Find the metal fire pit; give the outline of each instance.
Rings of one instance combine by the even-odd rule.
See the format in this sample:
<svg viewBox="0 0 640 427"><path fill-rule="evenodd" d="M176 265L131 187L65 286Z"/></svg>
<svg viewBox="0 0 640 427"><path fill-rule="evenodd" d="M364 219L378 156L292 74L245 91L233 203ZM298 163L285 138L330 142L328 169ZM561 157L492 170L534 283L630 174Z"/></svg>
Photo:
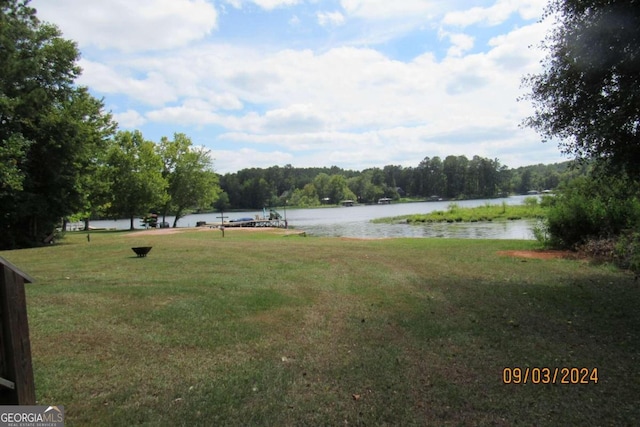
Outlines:
<svg viewBox="0 0 640 427"><path fill-rule="evenodd" d="M146 256L150 251L153 248L151 247L132 247L132 249L136 254L139 257L146 257Z"/></svg>

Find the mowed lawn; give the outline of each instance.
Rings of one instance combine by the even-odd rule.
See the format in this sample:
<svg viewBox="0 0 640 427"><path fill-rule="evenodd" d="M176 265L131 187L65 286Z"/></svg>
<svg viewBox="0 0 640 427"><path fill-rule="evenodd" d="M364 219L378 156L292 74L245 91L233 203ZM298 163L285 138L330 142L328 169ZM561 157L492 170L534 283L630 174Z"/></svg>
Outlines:
<svg viewBox="0 0 640 427"><path fill-rule="evenodd" d="M188 231L172 234L93 232L89 243L84 233L69 233L61 245L0 253L37 280L26 288L38 405L64 405L67 425L239 426L368 425L640 425L640 285L631 274L606 265L567 259L542 260L504 255L501 251L535 249L535 242L511 241L424 239L355 240L281 235L281 231L227 230L224 239L217 230ZM546 384L503 384L503 368L578 368L597 369L597 384L592 376L582 384ZM147 258L136 258L131 246L154 246Z"/></svg>

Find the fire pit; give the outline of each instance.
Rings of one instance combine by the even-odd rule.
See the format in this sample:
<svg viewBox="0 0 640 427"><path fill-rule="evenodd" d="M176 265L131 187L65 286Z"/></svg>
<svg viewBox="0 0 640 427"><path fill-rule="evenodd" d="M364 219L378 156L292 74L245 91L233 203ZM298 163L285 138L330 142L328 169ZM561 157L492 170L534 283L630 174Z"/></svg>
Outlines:
<svg viewBox="0 0 640 427"><path fill-rule="evenodd" d="M150 251L153 248L151 247L132 247L132 249L136 254L139 257L146 257L146 256Z"/></svg>

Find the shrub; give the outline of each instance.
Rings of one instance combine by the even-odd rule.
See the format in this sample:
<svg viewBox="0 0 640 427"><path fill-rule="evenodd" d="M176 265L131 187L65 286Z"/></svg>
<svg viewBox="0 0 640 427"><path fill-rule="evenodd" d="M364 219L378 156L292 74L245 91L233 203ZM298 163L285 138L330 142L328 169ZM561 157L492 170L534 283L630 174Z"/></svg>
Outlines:
<svg viewBox="0 0 640 427"><path fill-rule="evenodd" d="M532 229L533 234L535 239L542 244L543 247L547 247L551 246L550 237L548 229L548 224L546 219L539 219Z"/></svg>
<svg viewBox="0 0 640 427"><path fill-rule="evenodd" d="M615 257L615 251L617 243L617 238L601 238L599 239L590 239L578 246L576 250L592 258L608 261L613 261Z"/></svg>
<svg viewBox="0 0 640 427"><path fill-rule="evenodd" d="M541 207L546 208L553 206L555 202L555 196L551 195L542 195L539 203Z"/></svg>
<svg viewBox="0 0 640 427"><path fill-rule="evenodd" d="M631 229L640 224L640 203L637 183L622 177L596 177L592 176L576 178L563 188L560 193L551 204L546 225L550 245L555 247L572 248L584 243L591 239L599 239L617 236L625 229Z"/></svg>
<svg viewBox="0 0 640 427"><path fill-rule="evenodd" d="M538 197L534 196L528 196L523 200L523 204L528 207L533 208L535 208L537 205L538 207Z"/></svg>
<svg viewBox="0 0 640 427"><path fill-rule="evenodd" d="M640 232L627 232L620 236L614 250L614 256L616 264L623 268L627 268L637 273L640 272Z"/></svg>

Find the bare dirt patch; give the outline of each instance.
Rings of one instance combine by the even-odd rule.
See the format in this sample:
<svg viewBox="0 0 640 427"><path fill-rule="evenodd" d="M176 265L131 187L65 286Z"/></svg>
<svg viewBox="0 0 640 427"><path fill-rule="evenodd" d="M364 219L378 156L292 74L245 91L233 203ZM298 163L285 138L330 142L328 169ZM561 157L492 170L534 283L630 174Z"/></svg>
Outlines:
<svg viewBox="0 0 640 427"><path fill-rule="evenodd" d="M131 233L127 233L126 236L130 237L132 236L155 235L161 235L174 234L182 232L189 229L175 228L161 228L159 229L152 229L140 231L132 231Z"/></svg>
<svg viewBox="0 0 640 427"><path fill-rule="evenodd" d="M205 227L195 227L165 228L133 231L125 235L129 237L134 236L157 235L166 235L180 233L187 231L197 231L208 232L215 231L219 233L220 229L216 226L207 226ZM281 228L267 227L227 227L224 231L233 233L238 232L266 232L266 231L278 234L287 235L294 235L305 234L305 232L300 230L286 230Z"/></svg>
<svg viewBox="0 0 640 427"><path fill-rule="evenodd" d="M541 259L545 260L552 259L577 259L577 254L571 251L551 250L532 250L528 251L522 250L514 250L512 251L498 251L497 254L503 256L508 256L520 258L535 259Z"/></svg>

